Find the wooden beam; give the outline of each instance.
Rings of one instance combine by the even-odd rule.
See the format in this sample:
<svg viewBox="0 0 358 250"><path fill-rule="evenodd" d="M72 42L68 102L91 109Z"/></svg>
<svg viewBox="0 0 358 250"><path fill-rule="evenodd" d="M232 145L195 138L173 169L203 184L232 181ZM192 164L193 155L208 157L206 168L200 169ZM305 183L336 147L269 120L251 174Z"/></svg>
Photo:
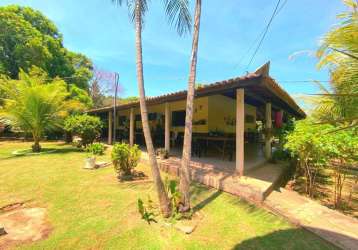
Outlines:
<svg viewBox="0 0 358 250"><path fill-rule="evenodd" d="M169 154L170 148L170 107L168 102L166 102L165 105L165 148Z"/></svg>
<svg viewBox="0 0 358 250"><path fill-rule="evenodd" d="M110 145L112 144L113 128L113 120L112 111L108 111L108 144Z"/></svg>
<svg viewBox="0 0 358 250"><path fill-rule="evenodd" d="M134 108L131 108L130 111L130 126L129 130L130 128L129 135L129 142L130 146L133 146L134 144L134 135L135 129L134 112Z"/></svg>
<svg viewBox="0 0 358 250"><path fill-rule="evenodd" d="M245 108L244 101L244 89L237 89L236 92L237 97L236 100L236 170L238 173L240 177L244 175L244 123L245 113L244 106Z"/></svg>
<svg viewBox="0 0 358 250"><path fill-rule="evenodd" d="M272 137L271 139L272 123L272 110L271 103L266 103L265 118L265 126L266 130L265 139L265 157L267 160L271 158L272 151L271 147L271 143Z"/></svg>

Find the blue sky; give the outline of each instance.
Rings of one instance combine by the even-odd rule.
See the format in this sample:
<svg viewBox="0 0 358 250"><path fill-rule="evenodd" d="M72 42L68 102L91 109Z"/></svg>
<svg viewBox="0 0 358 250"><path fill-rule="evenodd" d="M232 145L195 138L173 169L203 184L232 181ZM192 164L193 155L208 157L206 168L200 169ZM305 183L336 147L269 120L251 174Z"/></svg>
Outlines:
<svg viewBox="0 0 358 250"><path fill-rule="evenodd" d="M114 7L110 0L89 0L85 1L63 0L1 0L1 5L16 4L30 6L42 12L56 24L63 35L65 46L71 50L85 54L101 69L119 72L121 83L125 89L123 96L137 95L135 68L134 34L133 25L129 22L126 8ZM327 71L318 71L316 67L317 59L307 53L297 53L301 51L316 51L320 38L337 22L336 15L344 10L341 0L289 0L274 20L264 42L248 70L252 71L269 60L271 61L271 74L291 95L296 96L301 93L313 93L318 90L310 83L286 82L291 81L316 79L321 80L328 80ZM264 28L277 2L276 0L227 0L221 1L203 0L202 21L199 45L198 70L197 82L208 83L243 75L253 50L247 51ZM179 37L167 23L163 12L160 0L152 0L143 33L145 86L147 95L152 96L186 88L191 46L191 36ZM292 59L290 56L296 53L300 54Z"/></svg>

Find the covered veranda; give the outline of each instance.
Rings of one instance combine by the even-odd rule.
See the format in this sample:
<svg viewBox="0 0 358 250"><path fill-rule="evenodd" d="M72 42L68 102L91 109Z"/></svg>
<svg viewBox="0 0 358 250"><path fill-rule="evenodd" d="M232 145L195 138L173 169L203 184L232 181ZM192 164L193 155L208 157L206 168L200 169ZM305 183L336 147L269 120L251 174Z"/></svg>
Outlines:
<svg viewBox="0 0 358 250"><path fill-rule="evenodd" d="M192 165L204 168L210 168L214 171L225 171L241 176L249 174L251 170L263 165L271 157L272 149L272 129L283 124L290 117L303 118L305 114L294 101L269 75L269 62L255 72L244 76L214 83L197 89L194 103L195 107L193 124ZM179 118L183 115L181 110L185 108L186 91L182 91L147 99L149 122L154 114L161 128L159 132L151 131L157 148L165 148L172 156L166 161L176 165L180 160L184 125ZM107 132L108 144L112 144L114 121L116 125L116 141L126 140L131 146L135 143L144 145L139 112L139 102L134 102L116 106L116 121L113 118L113 106L89 111L89 113L100 115L108 123ZM126 124L120 122L127 117ZM123 134L118 138L120 128Z"/></svg>

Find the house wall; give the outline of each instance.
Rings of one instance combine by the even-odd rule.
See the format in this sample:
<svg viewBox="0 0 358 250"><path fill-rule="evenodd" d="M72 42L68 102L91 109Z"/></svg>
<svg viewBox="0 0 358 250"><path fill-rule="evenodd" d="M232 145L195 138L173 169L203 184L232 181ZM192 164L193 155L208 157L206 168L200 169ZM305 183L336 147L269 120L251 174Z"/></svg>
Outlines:
<svg viewBox="0 0 358 250"><path fill-rule="evenodd" d="M196 133L207 133L208 131L208 97L202 97L200 98L195 98L194 100L193 121L193 132ZM180 100L182 101L170 102L169 104L170 110L171 112L176 111L185 110L186 108L186 100ZM184 132L184 127L173 127L171 123L171 131L182 132ZM199 125L194 124L199 121L201 120L205 120L205 124Z"/></svg>
<svg viewBox="0 0 358 250"><path fill-rule="evenodd" d="M209 122L208 127L209 131L218 131L228 133L235 133L236 115L236 100L222 95L214 95L209 97L209 113L208 120ZM253 116L253 122L245 122L245 131L256 128L256 107L245 103L245 115L249 115Z"/></svg>
<svg viewBox="0 0 358 250"><path fill-rule="evenodd" d="M236 100L222 95L214 95L212 96L202 97L194 99L193 121L193 133L208 133L216 130L227 133L235 133L236 113ZM157 113L161 114L163 119L159 121L157 120L149 121L151 128L153 128L160 122L164 128L165 103L161 104L153 105L148 106L148 113ZM245 130L254 129L256 128L256 107L246 104L245 105L245 115L251 115L254 119L252 123L245 123ZM170 102L169 104L170 112L185 110L186 106L186 100L179 100L181 101ZM117 116L126 116L129 123L130 109L118 111ZM173 127L171 123L171 131L184 132L184 126ZM141 128L141 121L136 121L136 127L137 129ZM135 116L140 114L139 108L134 109ZM195 124L200 122L205 124Z"/></svg>

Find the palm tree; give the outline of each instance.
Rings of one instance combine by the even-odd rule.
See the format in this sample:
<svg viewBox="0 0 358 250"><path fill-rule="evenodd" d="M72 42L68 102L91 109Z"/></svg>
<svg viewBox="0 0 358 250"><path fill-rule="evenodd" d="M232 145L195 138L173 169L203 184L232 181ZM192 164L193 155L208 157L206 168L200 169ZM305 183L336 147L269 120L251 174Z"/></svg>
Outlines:
<svg viewBox="0 0 358 250"><path fill-rule="evenodd" d="M164 217L170 216L171 212L170 202L161 177L156 158L148 121L148 113L146 103L143 71L142 48L142 27L144 20L144 16L148 10L147 0L126 0L127 7L128 7L131 20L135 25L135 35L136 57L137 78L137 82L139 93L140 108L143 132L144 134L150 164L155 186L156 188L160 205L160 209ZM188 0L164 0L164 6L169 22L175 25L179 34L183 34L190 30L191 19L188 7ZM122 6L123 0L113 0L111 1Z"/></svg>
<svg viewBox="0 0 358 250"><path fill-rule="evenodd" d="M31 134L34 141L32 148L33 152L40 152L41 148L40 141L45 132L52 130L61 126L63 119L67 114L67 111L70 107L70 102L66 101L69 94L66 89L66 84L63 80L56 79L50 82L45 82L41 77L31 77L23 72L21 72L18 80L1 79L0 85L5 97L3 106L0 110L0 122L11 125L13 129L17 129Z"/></svg>
<svg viewBox="0 0 358 250"><path fill-rule="evenodd" d="M192 133L192 128L193 110L194 102L196 73L197 59L199 36L200 27L201 5L201 0L196 0L195 14L194 21L194 31L193 36L191 57L190 68L190 73L188 83L185 124L184 139L182 156L180 172L180 183L179 188L182 195L181 199L181 203L182 207L179 209L183 212L190 210L190 194L189 190L190 186L190 180L189 167L191 159Z"/></svg>
<svg viewBox="0 0 358 250"><path fill-rule="evenodd" d="M314 98L315 102L315 107L314 114L320 121L324 123L328 122L343 127L350 128L358 126L358 37L358 3L353 0L348 0L344 1L349 10L337 17L342 21L324 36L321 46L317 53L320 60L318 68L325 66L329 68L331 74L330 89L320 87L323 91L318 98Z"/></svg>

